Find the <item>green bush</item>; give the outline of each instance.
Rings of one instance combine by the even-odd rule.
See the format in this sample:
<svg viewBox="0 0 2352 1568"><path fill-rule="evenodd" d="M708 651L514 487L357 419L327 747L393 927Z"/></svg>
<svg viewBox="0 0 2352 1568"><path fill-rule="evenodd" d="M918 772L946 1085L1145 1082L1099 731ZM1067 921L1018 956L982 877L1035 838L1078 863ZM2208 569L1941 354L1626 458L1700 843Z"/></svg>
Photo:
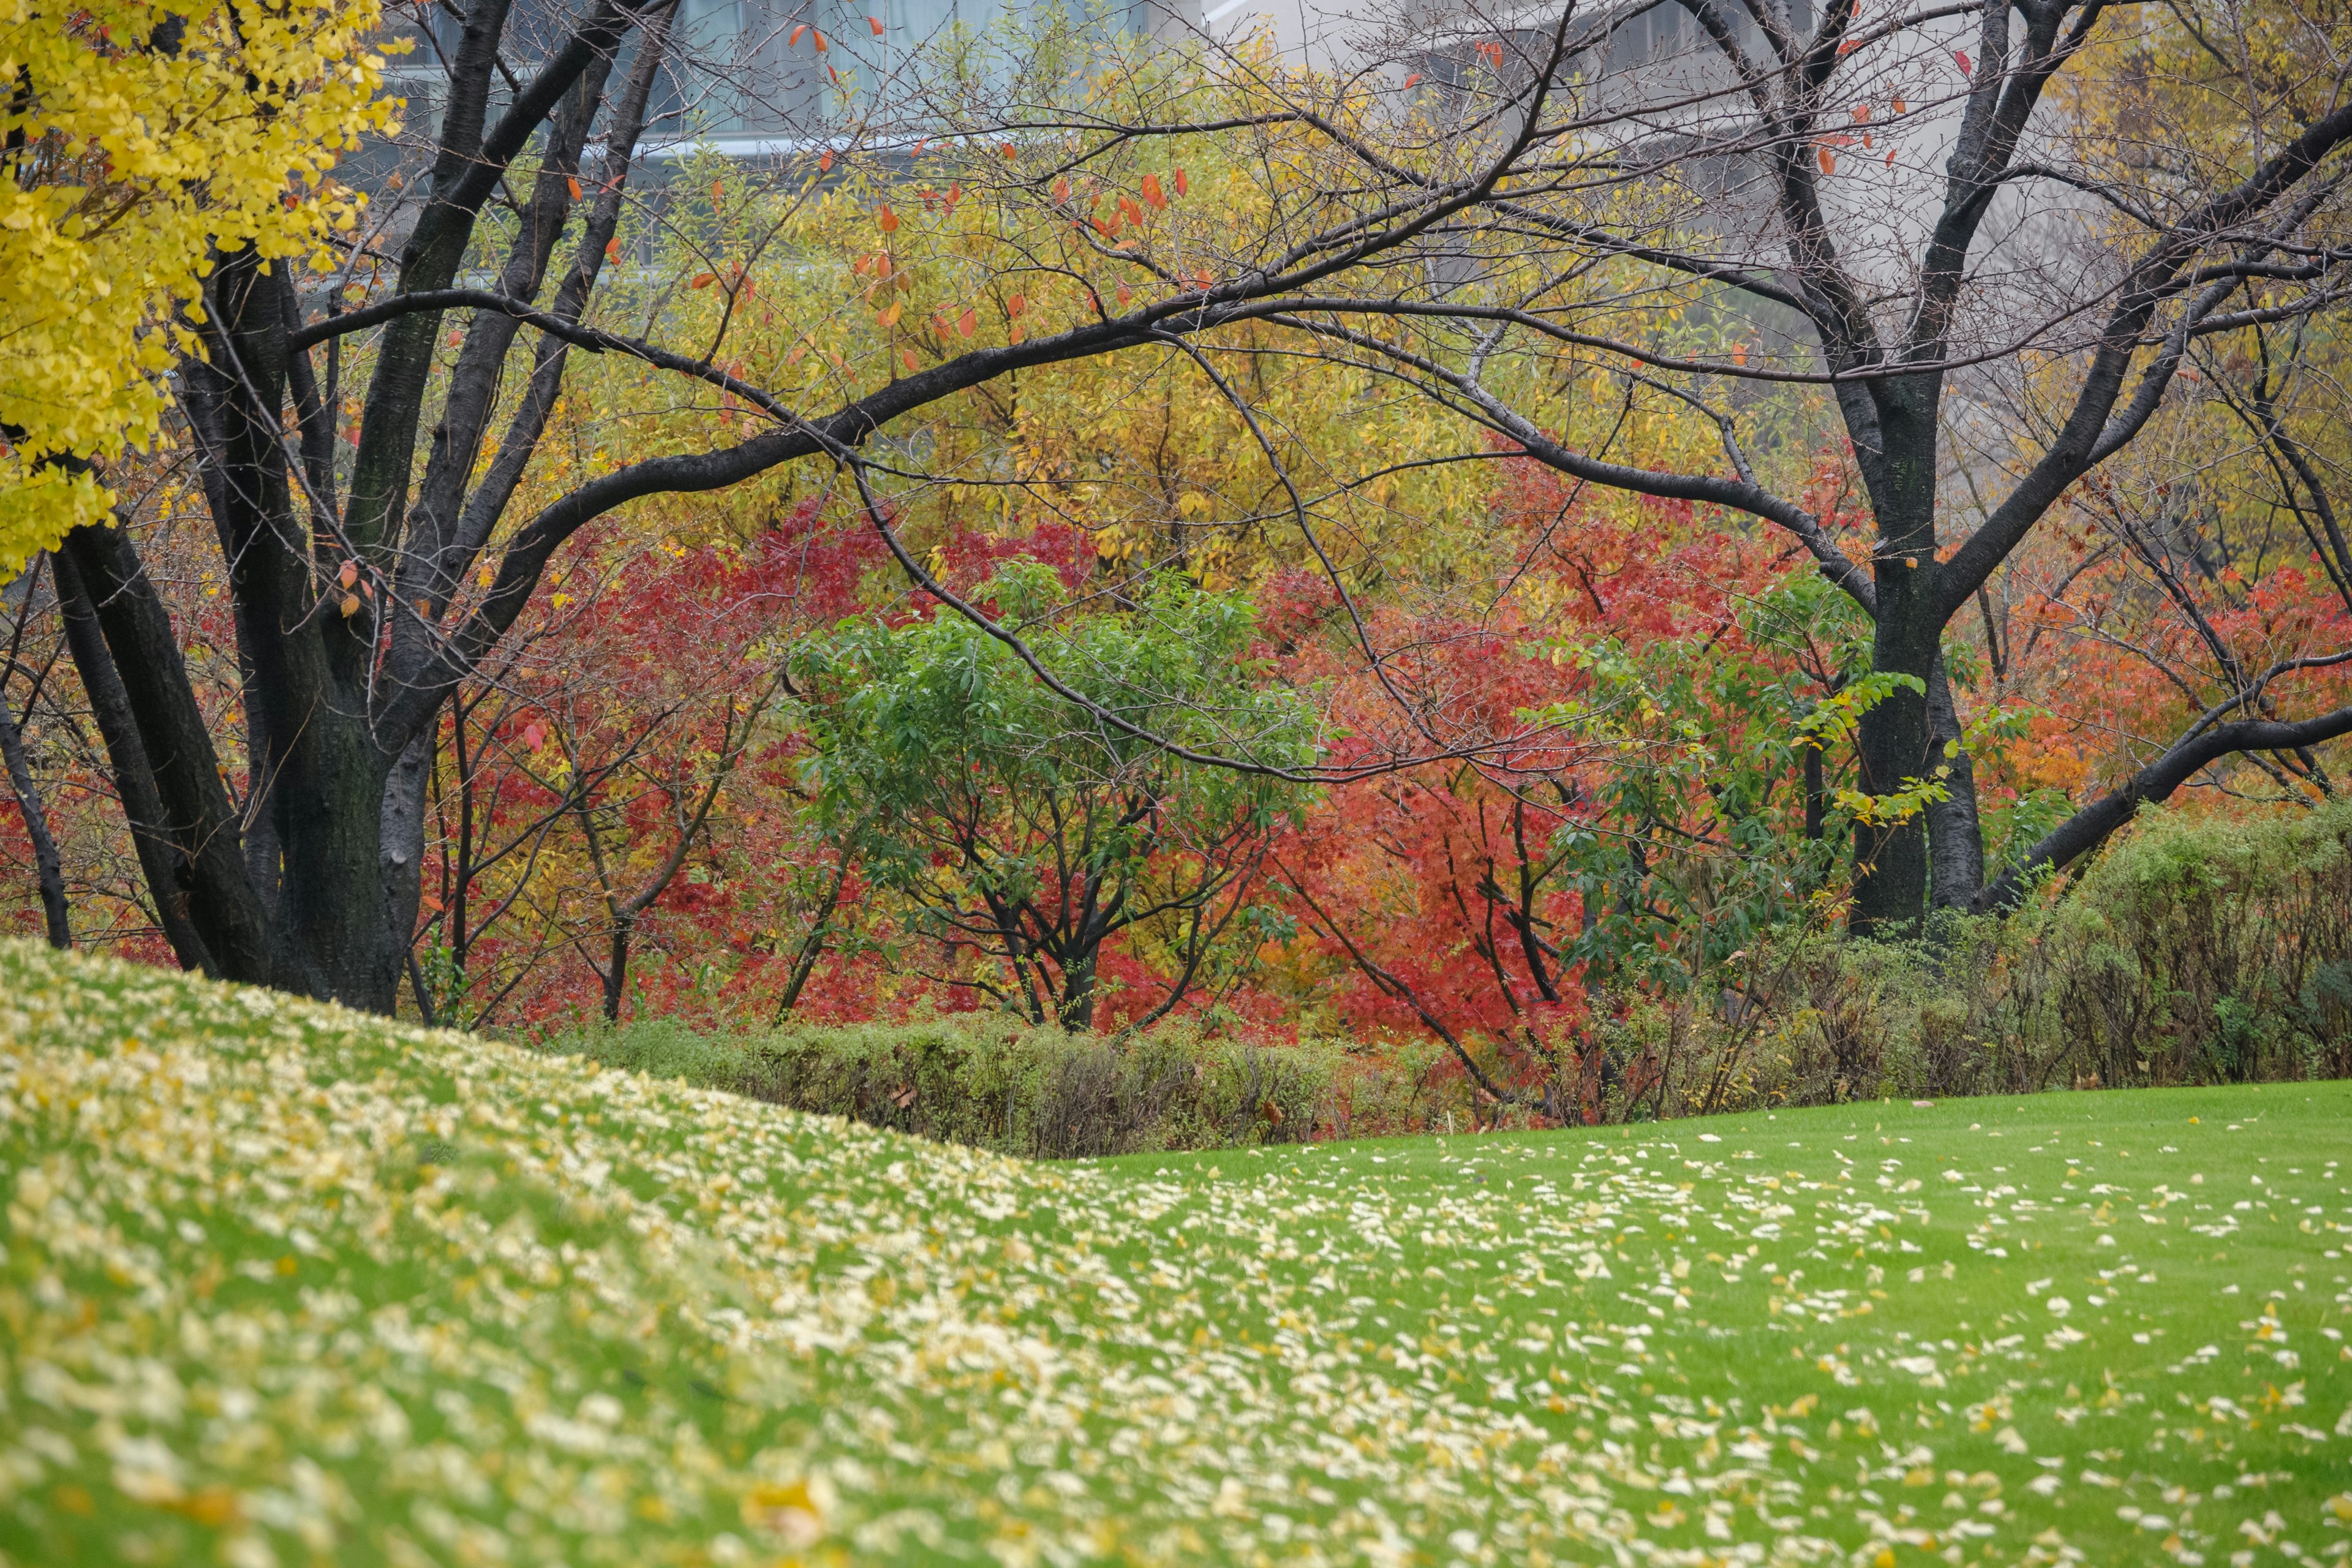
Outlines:
<svg viewBox="0 0 2352 1568"><path fill-rule="evenodd" d="M1748 952L1709 1003L1645 999L1601 1030L1611 1058L1662 1061L1666 1081L1637 1102L1612 1106L1615 1116L1665 1115L1882 1097L1923 1098L2075 1088L2206 1084L2352 1076L2352 802L2293 813L2234 816L2149 810L2071 886L2053 885L2009 919L1944 917L1914 942L1858 942L1832 930L1787 933Z"/></svg>
<svg viewBox="0 0 2352 1568"><path fill-rule="evenodd" d="M1439 1113L1423 1089L1416 1058L1375 1059L1327 1042L1261 1047L1173 1024L1129 1039L1084 1037L980 1014L907 1025L802 1026L731 1037L699 1034L670 1020L646 1020L557 1037L542 1048L886 1128L1034 1158L1087 1157L1159 1150L1221 1148L1419 1131Z"/></svg>
<svg viewBox="0 0 2352 1568"><path fill-rule="evenodd" d="M2291 816L2197 820L2151 812L2086 877L2077 898L2059 905L2057 924L2071 963L2058 986L2056 1011L2082 1045L2082 1068L2106 1082L2229 1082L2352 1075L2352 803L2335 802Z"/></svg>

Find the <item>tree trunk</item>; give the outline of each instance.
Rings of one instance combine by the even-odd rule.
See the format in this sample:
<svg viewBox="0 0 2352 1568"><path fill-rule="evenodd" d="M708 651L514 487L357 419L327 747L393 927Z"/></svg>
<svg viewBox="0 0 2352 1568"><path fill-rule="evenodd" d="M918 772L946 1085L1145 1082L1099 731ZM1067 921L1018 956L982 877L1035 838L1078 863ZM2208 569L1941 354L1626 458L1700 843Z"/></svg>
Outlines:
<svg viewBox="0 0 2352 1568"><path fill-rule="evenodd" d="M1096 994L1096 976L1098 950L1098 944L1086 946L1082 955L1072 960L1064 967L1062 994L1056 1012L1056 1020L1063 1030L1069 1033L1087 1033L1092 1028Z"/></svg>
<svg viewBox="0 0 2352 1568"><path fill-rule="evenodd" d="M1906 820L1855 825L1855 868L1851 928L1855 935L1895 937L1916 930L1922 920L1927 889L1927 858L1924 823L1916 815ZM1924 703L1915 693L1896 692L1879 703L1862 722L1858 750L1864 787L1869 795L1882 796L1897 793L1921 772L1927 739Z"/></svg>
<svg viewBox="0 0 2352 1568"><path fill-rule="evenodd" d="M609 962L603 974L603 1016L608 1024L616 1025L620 1022L634 915L625 912L614 917L610 938Z"/></svg>
<svg viewBox="0 0 2352 1568"><path fill-rule="evenodd" d="M407 928L394 931L391 889L403 868L391 865L382 829L394 768L376 747L362 715L329 711L317 713L293 749L277 802L287 869L281 944L287 987L383 1015L394 1010L407 949ZM413 860L404 869L413 910L417 869Z"/></svg>
<svg viewBox="0 0 2352 1568"><path fill-rule="evenodd" d="M1963 735L1942 658L1937 659L1929 680L1927 700L1933 766L1948 766L1947 799L1930 805L1926 816L1930 860L1929 906L1937 910L1968 910L1984 886L1986 859L1971 757L1958 746Z"/></svg>
<svg viewBox="0 0 2352 1568"><path fill-rule="evenodd" d="M793 1010L824 951L832 921L852 866L851 855L845 847L835 877L818 908L808 933L802 945L771 1025L779 1024Z"/></svg>
<svg viewBox="0 0 2352 1568"><path fill-rule="evenodd" d="M236 816L212 763L214 750L168 618L129 541L115 528L86 525L70 532L52 557L69 648L85 684L163 929L183 967L257 984L271 979L268 932L244 878Z"/></svg>
<svg viewBox="0 0 2352 1568"><path fill-rule="evenodd" d="M1802 746L1804 822L1804 837L1811 841L1820 841L1825 835L1828 798L1822 750L1816 743ZM1585 929L1589 933L1592 921L1590 910L1586 911Z"/></svg>
<svg viewBox="0 0 2352 1568"><path fill-rule="evenodd" d="M33 852L47 939L53 947L67 951L72 944L69 916L58 851L48 828L43 805L23 746L21 733L7 706L5 684L0 684L0 749Z"/></svg>
<svg viewBox="0 0 2352 1568"><path fill-rule="evenodd" d="M413 952L421 897L426 816L436 727L430 721L412 737L393 767L386 784L380 818L380 857L378 884L383 912L384 939L394 950L388 955L394 966L388 995L395 997L400 976L406 969Z"/></svg>
<svg viewBox="0 0 2352 1568"><path fill-rule="evenodd" d="M1874 671L1914 677L1925 689L1937 664L1941 621L1934 594L1935 574L1932 507L1921 506L1907 527L1885 521L1896 509L1881 508L1883 537L1875 564L1877 607L1872 643ZM1916 929L1923 918L1927 890L1927 837L1921 814L1905 820L1857 825L1852 927L1855 934L1895 936ZM1889 693L1863 714L1858 727L1857 757L1862 789L1874 797L1898 794L1932 772L1927 699L1922 690L1903 687Z"/></svg>

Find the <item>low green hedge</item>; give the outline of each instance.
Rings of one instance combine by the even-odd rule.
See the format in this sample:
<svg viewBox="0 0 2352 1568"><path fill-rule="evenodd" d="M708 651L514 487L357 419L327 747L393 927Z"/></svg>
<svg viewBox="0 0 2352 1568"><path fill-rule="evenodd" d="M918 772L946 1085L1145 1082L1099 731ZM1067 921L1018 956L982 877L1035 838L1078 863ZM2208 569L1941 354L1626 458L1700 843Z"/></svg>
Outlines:
<svg viewBox="0 0 2352 1568"><path fill-rule="evenodd" d="M1387 1052L1377 1059L1327 1041L1261 1047L1177 1024L1129 1038L1078 1037L982 1015L898 1025L800 1026L738 1036L703 1035L673 1021L653 1019L557 1037L541 1048L728 1090L793 1108L1002 1152L1041 1158L1090 1157L1160 1150L1223 1148L1417 1131L1441 1111L1418 1057Z"/></svg>

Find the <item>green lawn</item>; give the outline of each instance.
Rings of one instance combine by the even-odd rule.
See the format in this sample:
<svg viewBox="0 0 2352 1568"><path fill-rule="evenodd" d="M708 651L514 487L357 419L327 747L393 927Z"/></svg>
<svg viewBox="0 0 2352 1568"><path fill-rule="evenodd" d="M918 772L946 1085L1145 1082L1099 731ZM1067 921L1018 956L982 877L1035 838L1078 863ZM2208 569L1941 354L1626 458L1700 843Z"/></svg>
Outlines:
<svg viewBox="0 0 2352 1568"><path fill-rule="evenodd" d="M2337 1084L1855 1107L1573 1133L1423 1140L1039 1166L921 1143L708 1092L145 971L0 944L0 1554L9 1563L485 1564L829 1562L1929 1563L2263 1563L2344 1558L2352 1545L2352 1087Z"/></svg>

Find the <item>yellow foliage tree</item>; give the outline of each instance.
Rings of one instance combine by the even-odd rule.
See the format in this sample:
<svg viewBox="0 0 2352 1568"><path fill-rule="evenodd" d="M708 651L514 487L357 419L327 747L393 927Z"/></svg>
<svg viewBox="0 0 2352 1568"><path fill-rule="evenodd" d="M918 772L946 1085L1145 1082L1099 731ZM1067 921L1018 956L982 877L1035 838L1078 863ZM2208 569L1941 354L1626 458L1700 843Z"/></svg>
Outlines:
<svg viewBox="0 0 2352 1568"><path fill-rule="evenodd" d="M91 465L158 440L170 395L165 379L181 355L197 351L193 331L213 249L249 245L271 260L313 255L329 227L350 228L362 198L327 178L339 152L387 125L396 104L377 97L383 60L368 47L381 21L377 0L289 0L267 6L229 0L0 0L0 574L12 574L73 527L101 516L111 500Z"/></svg>

